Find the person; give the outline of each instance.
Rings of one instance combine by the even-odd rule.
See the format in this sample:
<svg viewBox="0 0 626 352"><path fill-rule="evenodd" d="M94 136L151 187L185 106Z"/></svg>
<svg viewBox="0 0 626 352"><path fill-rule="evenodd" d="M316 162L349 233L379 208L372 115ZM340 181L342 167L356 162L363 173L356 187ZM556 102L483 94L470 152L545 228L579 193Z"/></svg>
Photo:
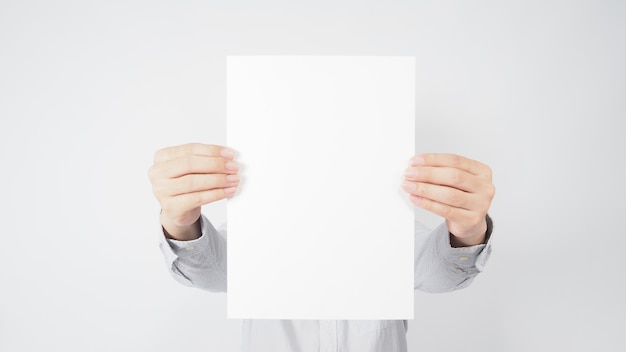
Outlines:
<svg viewBox="0 0 626 352"><path fill-rule="evenodd" d="M482 271L491 251L490 239L493 227L488 212L495 193L491 169L486 165L459 155L430 153L412 156L400 185L415 206L428 210L446 219L441 225L431 231L416 221L414 287L425 292L445 292L467 287L478 273ZM160 218L163 233L160 246L171 274L182 284L214 292L226 292L226 252L227 238L225 230L218 231L200 211L203 205L235 196L240 178L234 149L217 145L191 143L162 149L155 153L154 162L148 173L156 197L162 208ZM242 350L247 352L320 351L394 352L407 351L406 335L408 322L400 320L243 320Z"/></svg>

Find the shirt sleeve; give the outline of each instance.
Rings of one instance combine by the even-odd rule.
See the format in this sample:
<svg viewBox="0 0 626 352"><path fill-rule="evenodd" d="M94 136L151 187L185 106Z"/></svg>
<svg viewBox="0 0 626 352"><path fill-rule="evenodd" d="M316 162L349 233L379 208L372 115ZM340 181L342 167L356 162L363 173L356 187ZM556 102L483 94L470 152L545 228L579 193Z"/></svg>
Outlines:
<svg viewBox="0 0 626 352"><path fill-rule="evenodd" d="M205 216L201 214L201 235L198 239L187 241L179 241L166 238L165 233L161 234L159 246L164 256L165 262L173 277L179 282L184 285L203 289L214 292L226 292L227 285L226 246L226 231L217 231Z"/></svg>
<svg viewBox="0 0 626 352"><path fill-rule="evenodd" d="M415 240L415 277L414 286L421 291L435 293L452 291L467 287L480 272L482 272L491 253L492 225L491 219L487 217L488 230L486 243L474 246L455 248L450 245L450 234L445 222L431 231L419 223L416 223Z"/></svg>

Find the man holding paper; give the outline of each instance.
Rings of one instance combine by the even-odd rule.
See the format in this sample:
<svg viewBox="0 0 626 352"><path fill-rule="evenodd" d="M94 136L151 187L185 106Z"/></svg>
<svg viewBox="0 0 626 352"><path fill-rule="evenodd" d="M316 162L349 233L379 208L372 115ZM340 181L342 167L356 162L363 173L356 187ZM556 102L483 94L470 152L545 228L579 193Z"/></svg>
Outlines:
<svg viewBox="0 0 626 352"><path fill-rule="evenodd" d="M483 268L491 251L489 241L492 229L491 221L487 214L495 192L490 167L462 156L449 154L423 154L408 157L409 164L404 173L404 180L398 182L398 188L404 190L412 203L445 218L445 222L432 231L416 224L415 237L423 236L424 240L415 246L414 288L429 292L446 292L466 287ZM201 214L201 206L206 204L235 196L240 182L240 170L234 149L220 146L194 143L166 148L156 152L149 174L154 193L162 208L160 218L164 233L161 248L174 278L183 284L215 292L225 292L227 287L226 272L226 236L215 229L206 217ZM243 351L379 351L383 352L407 351L406 338L407 320L244 320Z"/></svg>

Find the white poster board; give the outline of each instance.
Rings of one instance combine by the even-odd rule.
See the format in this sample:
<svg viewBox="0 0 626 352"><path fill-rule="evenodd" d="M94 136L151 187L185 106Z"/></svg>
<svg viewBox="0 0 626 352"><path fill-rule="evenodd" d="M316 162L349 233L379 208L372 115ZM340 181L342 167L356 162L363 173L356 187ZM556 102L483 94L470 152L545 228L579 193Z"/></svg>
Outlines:
<svg viewBox="0 0 626 352"><path fill-rule="evenodd" d="M227 59L227 144L238 152L242 179L239 191L228 203L228 317L251 319L413 319L413 209L400 187L404 171L414 150L415 62L413 57L303 56L234 56Z"/></svg>

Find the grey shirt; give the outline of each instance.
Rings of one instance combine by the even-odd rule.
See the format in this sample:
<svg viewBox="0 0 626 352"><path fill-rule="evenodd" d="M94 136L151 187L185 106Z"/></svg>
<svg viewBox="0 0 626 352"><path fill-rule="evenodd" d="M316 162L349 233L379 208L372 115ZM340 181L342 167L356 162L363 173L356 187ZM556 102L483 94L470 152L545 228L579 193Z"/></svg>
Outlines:
<svg viewBox="0 0 626 352"><path fill-rule="evenodd" d="M347 351L370 352L407 352L406 332L409 324L404 320L243 320L242 352L342 352ZM427 292L447 292L463 288L469 285L475 276L482 271L491 251L491 226L489 226L487 243L470 247L456 248L451 247L449 231L444 223L433 230L429 230L420 223L415 222L415 251L414 288ZM201 221L202 236L193 241L181 241L171 240L162 235L160 245L168 268L175 279L182 284L214 292L226 292L227 272L226 257L227 233L225 229L218 231L203 214Z"/></svg>

